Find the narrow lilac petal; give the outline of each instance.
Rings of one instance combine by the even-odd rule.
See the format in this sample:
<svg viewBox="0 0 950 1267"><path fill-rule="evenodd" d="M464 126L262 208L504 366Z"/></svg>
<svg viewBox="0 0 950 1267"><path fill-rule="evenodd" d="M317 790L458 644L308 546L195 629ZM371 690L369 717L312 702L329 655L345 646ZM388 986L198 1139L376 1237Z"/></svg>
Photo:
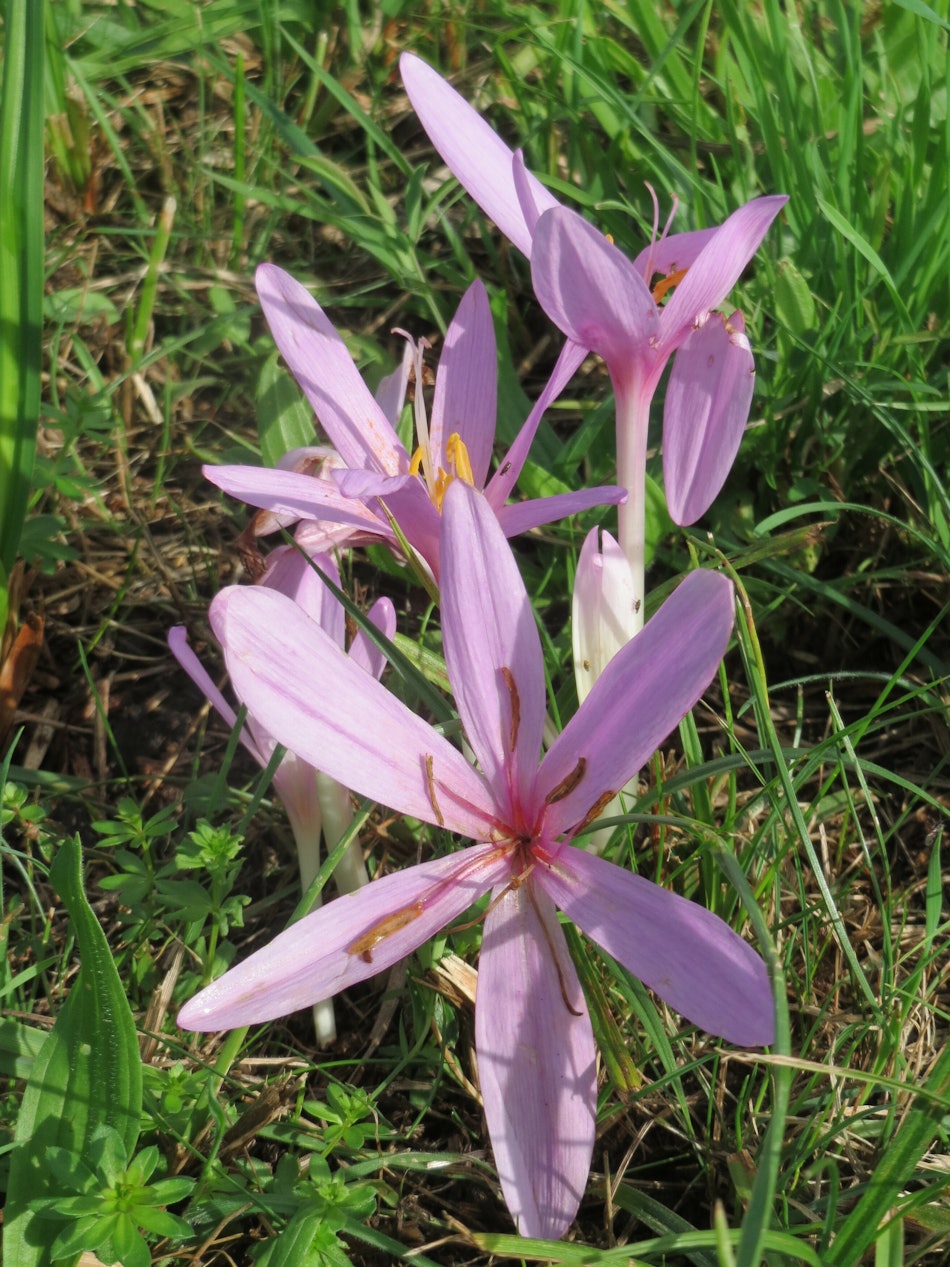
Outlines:
<svg viewBox="0 0 950 1267"><path fill-rule="evenodd" d="M754 360L741 313L735 313L728 320L716 312L689 335L674 359L664 406L663 451L664 482L671 517L678 525L691 525L707 511L725 482L739 448L750 411L754 385Z"/></svg>
<svg viewBox="0 0 950 1267"><path fill-rule="evenodd" d="M496 824L494 800L484 781L458 750L349 658L341 647L282 594L260 587L229 587L217 595L210 608L212 628L223 648L234 691L253 717L281 744L343 785L397 810L475 839L488 840Z"/></svg>
<svg viewBox="0 0 950 1267"><path fill-rule="evenodd" d="M529 259L533 243L512 178L512 152L490 126L431 66L410 52L400 56L400 72L411 103L432 143L456 179L499 228ZM556 200L535 177L528 175L537 207L546 208L558 205Z"/></svg>
<svg viewBox="0 0 950 1267"><path fill-rule="evenodd" d="M677 285L662 312L659 352L668 354L678 347L702 314L719 306L735 285L747 264L758 248L773 220L788 200L783 194L758 198L745 204L730 215L699 254L681 282Z"/></svg>
<svg viewBox="0 0 950 1267"><path fill-rule="evenodd" d="M476 487L483 488L486 479L494 441L497 407L497 347L488 296L483 284L476 280L466 291L448 328L440 357L435 383L430 431L430 449L436 460L446 471L452 470L445 454L445 444L450 435L457 432L466 445Z"/></svg>
<svg viewBox="0 0 950 1267"><path fill-rule="evenodd" d="M363 631L359 629L354 638L349 653L352 660L376 679L381 678L387 663L386 657L370 640ZM369 619L375 626L390 642L394 639L396 630L396 611L390 598L383 597L376 601L367 614Z"/></svg>
<svg viewBox="0 0 950 1267"><path fill-rule="evenodd" d="M286 595L313 620L322 626L338 645L343 646L345 631L345 614L342 606L325 584L321 573L339 588L341 584L338 569L330 556L325 553L310 557L294 546L288 545L277 548L269 554L265 571L258 583Z"/></svg>
<svg viewBox="0 0 950 1267"><path fill-rule="evenodd" d="M394 476L382 474L374 471L361 469L345 469L332 472L333 481L344 497L355 500L365 500L375 497L389 497L399 492L409 484L417 481L417 477L406 473Z"/></svg>
<svg viewBox="0 0 950 1267"><path fill-rule="evenodd" d="M510 864L494 845L466 849L373 881L355 893L345 894L305 917L196 995L180 1011L177 1022L184 1029L210 1031L264 1022L306 1007L381 971L408 954L459 915L508 872Z"/></svg>
<svg viewBox="0 0 950 1267"><path fill-rule="evenodd" d="M537 868L537 883L583 932L691 1022L740 1046L768 1045L774 1038L774 1003L766 965L756 952L721 919L697 904L582 849L568 846L548 868Z"/></svg>
<svg viewBox="0 0 950 1267"><path fill-rule="evenodd" d="M261 264L256 271L255 282L260 301L277 346L311 404L323 428L349 467L369 466L391 475L405 470L409 459L385 414L370 393L339 334L309 292L291 276L275 265Z"/></svg>
<svg viewBox="0 0 950 1267"><path fill-rule="evenodd" d="M413 348L410 342L406 341L399 367L394 371L380 380L375 395L376 400L389 422L396 429L405 403L408 385L409 375L413 360Z"/></svg>
<svg viewBox="0 0 950 1267"><path fill-rule="evenodd" d="M613 656L640 630L642 619L639 610L640 598L629 561L618 542L604 530L602 544L598 549L599 529L593 529L586 537L578 561L572 597L572 649L579 704L583 702Z"/></svg>
<svg viewBox="0 0 950 1267"><path fill-rule="evenodd" d="M339 491L334 481L316 478L309 475L279 469L239 465L205 466L201 467L205 478L233 497L291 521L302 518L325 519L392 538L389 528L358 500L347 498Z"/></svg>
<svg viewBox="0 0 950 1267"><path fill-rule="evenodd" d="M505 1199L521 1235L555 1240L564 1235L573 1220L584 1192L594 1143L596 1099L596 1051L587 1006L551 900L531 880L496 894L485 923L480 959L476 1004L476 1045L480 1087L495 1160Z"/></svg>
<svg viewBox="0 0 950 1267"><path fill-rule="evenodd" d="M189 643L186 626L175 626L168 631L167 639L169 647L181 667L205 696L228 727L233 729L238 715L217 687ZM241 742L260 765L267 766L269 753L265 754L256 742L246 725L240 735Z"/></svg>
<svg viewBox="0 0 950 1267"><path fill-rule="evenodd" d="M540 216L553 205L560 205L555 201L537 199L537 192L540 187L538 181L528 170L524 160L523 151L519 149L512 155L512 175L516 194L528 232L533 237Z"/></svg>
<svg viewBox="0 0 950 1267"><path fill-rule="evenodd" d="M550 378L504 458L485 490L490 503L497 511L504 505L520 475L544 412L562 392L587 355L587 349L568 340L562 348Z"/></svg>
<svg viewBox="0 0 950 1267"><path fill-rule="evenodd" d="M458 479L448 487L443 508L441 600L444 649L449 676L465 732L484 773L502 803L520 804L531 801L541 745L546 701L542 651L531 605L509 544L484 496Z"/></svg>
<svg viewBox="0 0 950 1267"><path fill-rule="evenodd" d="M562 792L547 809L546 825L555 836L575 828L626 785L707 688L728 645L734 617L733 585L724 575L702 570L690 573L636 637L613 657L586 699L544 757L538 781L538 795L547 799L554 791Z"/></svg>
<svg viewBox="0 0 950 1267"><path fill-rule="evenodd" d="M718 225L711 228L670 235L653 243L640 252L634 259L634 266L651 290L654 275L667 276L691 266L695 260L719 229Z"/></svg>
<svg viewBox="0 0 950 1267"><path fill-rule="evenodd" d="M506 537L513 537L545 524L551 523L597 506L623 503L627 497L626 490L615 486L596 486L574 492L507 504L498 513L498 518Z"/></svg>
<svg viewBox="0 0 950 1267"><path fill-rule="evenodd" d="M628 375L654 362L652 345L659 333L659 314L653 296L632 262L592 225L575 212L560 207L543 214L536 229L532 262L532 280L537 298L551 320L572 340L599 353L613 376Z"/></svg>

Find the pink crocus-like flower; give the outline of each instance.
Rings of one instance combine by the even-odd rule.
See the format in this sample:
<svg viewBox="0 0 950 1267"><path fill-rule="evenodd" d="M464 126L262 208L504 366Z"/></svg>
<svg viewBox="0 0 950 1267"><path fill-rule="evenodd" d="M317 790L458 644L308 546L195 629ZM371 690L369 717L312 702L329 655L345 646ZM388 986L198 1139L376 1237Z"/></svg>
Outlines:
<svg viewBox="0 0 950 1267"><path fill-rule="evenodd" d="M286 811L295 840L302 889L306 892L319 871L321 834L330 850L336 846L348 830L354 816L348 789L288 749L274 773L273 783ZM306 557L289 545L273 551L260 584L288 597L342 649L345 638L345 612ZM169 630L168 643L176 659L230 727L236 724L236 714L189 645L184 625ZM240 741L262 767L267 768L278 741L256 715L248 711ZM333 874L339 892L353 892L369 881L358 840L351 841ZM350 661L375 679L380 677L387 661L365 634L358 631L349 650ZM318 1040L324 1045L336 1038L332 1003L315 1000L314 1019ZM395 611L389 598L378 599L367 616L389 640L395 635ZM317 555L312 562L338 587L341 579L330 556Z"/></svg>
<svg viewBox="0 0 950 1267"><path fill-rule="evenodd" d="M408 954L488 892L476 1003L476 1041L482 1098L503 1193L521 1233L555 1238L566 1232L582 1197L593 1147L596 1103L595 1045L584 997L555 912L558 907L605 950L696 1024L739 1044L762 1044L773 1039L773 1003L765 965L742 939L710 911L569 843L628 781L708 686L731 634L734 594L729 580L706 570L690 574L639 635L615 656L571 721L539 762L546 700L542 652L531 605L499 523L483 496L458 480L446 490L441 526L443 638L448 671L477 770L449 741L348 660L336 643L281 595L258 588L230 588L215 599L210 614L238 694L275 737L358 792L480 844L385 877L305 918L190 1000L178 1017L184 1028L208 1030L266 1021L369 977Z"/></svg>
<svg viewBox="0 0 950 1267"><path fill-rule="evenodd" d="M677 353L665 405L663 439L665 485L672 519L689 525L705 513L722 486L737 451L751 405L754 365L741 314L726 318L713 311L725 300L786 199L783 195L756 199L742 206L718 228L673 235L655 230L650 244L632 262L582 217L562 206L472 108L433 68L411 53L402 54L399 66L410 100L436 149L465 189L531 261L534 289L547 314L569 338L567 347L576 365L588 348L604 357L617 397L618 480L630 494L620 513L620 540L635 572L641 598L644 543L643 499L649 407L669 357ZM661 300L675 286L665 305Z"/></svg>
<svg viewBox="0 0 950 1267"><path fill-rule="evenodd" d="M512 536L596 505L620 501L625 493L619 488L594 488L508 505L506 501L522 469L541 415L565 386L576 366L554 372L495 476L488 476L495 433L497 397L496 343L487 294L480 281L470 285L447 332L436 377L431 421L426 417L421 376L421 351L416 351L417 381L415 409L418 448L412 457L403 446L383 406L371 395L339 334L308 291L284 271L266 263L256 270L257 291L276 343L335 448L338 460L314 476L298 469L305 450L288 459L289 470L234 466L204 467L205 476L227 492L272 514L275 525L299 519L333 522L343 530L334 536L335 543L376 540L398 549L396 526L437 577L441 504L448 483L458 477L483 491L506 534ZM317 451L326 465L326 451Z"/></svg>

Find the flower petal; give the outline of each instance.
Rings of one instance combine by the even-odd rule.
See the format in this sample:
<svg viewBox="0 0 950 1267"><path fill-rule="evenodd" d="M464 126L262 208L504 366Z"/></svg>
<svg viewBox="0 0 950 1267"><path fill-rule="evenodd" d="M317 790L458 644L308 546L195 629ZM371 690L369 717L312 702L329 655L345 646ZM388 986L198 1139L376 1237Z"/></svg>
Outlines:
<svg viewBox="0 0 950 1267"><path fill-rule="evenodd" d="M397 810L475 839L488 840L496 824L495 803L483 779L451 744L370 676L284 595L259 587L229 587L216 596L209 611L213 630L222 646L236 695L246 704L249 712L279 743L347 787Z"/></svg>
<svg viewBox="0 0 950 1267"><path fill-rule="evenodd" d="M273 468L233 465L212 466L206 464L201 468L205 478L233 497L277 515L285 524L300 519L328 520L390 540L394 539L390 528L359 501L344 496L332 479L323 479L296 472Z"/></svg>
<svg viewBox="0 0 950 1267"><path fill-rule="evenodd" d="M543 498L511 503L501 508L497 516L506 537L516 536L535 528L581 512L597 506L624 503L627 498L626 490L617 486L596 486L575 492L553 495Z"/></svg>
<svg viewBox="0 0 950 1267"><path fill-rule="evenodd" d="M369 467L393 475L407 469L409 459L392 426L364 382L339 334L307 289L280 268L269 264L260 264L254 277L258 296L277 346L315 411L321 424L348 467Z"/></svg>
<svg viewBox="0 0 950 1267"><path fill-rule="evenodd" d="M766 965L756 952L721 919L699 905L584 850L570 846L560 852L550 866L536 869L537 883L583 932L690 1021L709 1032L742 1046L766 1045L774 1040L774 1003Z"/></svg>
<svg viewBox="0 0 950 1267"><path fill-rule="evenodd" d="M349 653L352 660L378 680L382 675L387 663L386 657L367 636L363 630L359 630L354 637ZM369 619L390 642L394 640L396 629L396 615L394 605L388 597L382 597L375 602L367 614Z"/></svg>
<svg viewBox="0 0 950 1267"><path fill-rule="evenodd" d="M632 639L641 626L638 610L640 599L629 562L616 540L604 530L602 545L598 550L599 529L593 529L586 538L578 560L572 599L572 635L574 667L579 703L583 703L593 686L615 654Z"/></svg>
<svg viewBox="0 0 950 1267"><path fill-rule="evenodd" d="M758 248L773 220L788 200L783 194L755 199L745 204L730 215L699 254L673 292L662 312L659 352L667 356L683 341L699 316L721 304L735 285L746 265Z"/></svg>
<svg viewBox="0 0 950 1267"><path fill-rule="evenodd" d="M400 72L411 103L434 146L456 179L499 228L526 256L530 257L532 248L531 234L525 221L512 176L512 152L490 126L431 66L410 52L400 56ZM534 176L527 174L534 196L535 205L542 208L557 206L557 201Z"/></svg>
<svg viewBox="0 0 950 1267"><path fill-rule="evenodd" d="M532 609L509 544L484 496L458 479L448 487L443 507L441 600L444 649L448 672L465 733L499 803L514 807L532 800L542 739L546 699L542 653Z"/></svg>
<svg viewBox="0 0 950 1267"><path fill-rule="evenodd" d="M596 228L570 209L559 207L543 214L536 229L532 259L532 279L536 295L550 319L573 341L596 352L604 359L612 376L625 377L646 369L656 360L652 345L659 333L659 313L652 294L631 261Z"/></svg>
<svg viewBox="0 0 950 1267"><path fill-rule="evenodd" d="M466 849L376 880L354 893L344 894L296 923L191 999L179 1013L178 1024L185 1029L209 1031L265 1022L311 1005L377 973L406 956L471 905L509 870L509 861L494 845Z"/></svg>
<svg viewBox="0 0 950 1267"><path fill-rule="evenodd" d="M634 259L634 266L651 290L654 276L658 274L664 277L689 267L719 229L718 225L711 228L670 235L657 240L640 252Z"/></svg>
<svg viewBox="0 0 950 1267"><path fill-rule="evenodd" d="M169 629L167 636L168 645L179 664L215 709L226 725L233 729L238 715L217 687L199 658L190 646L186 626L177 626ZM270 745L266 753L260 747L246 725L241 730L240 741L262 767L266 767L274 745Z"/></svg>
<svg viewBox="0 0 950 1267"><path fill-rule="evenodd" d="M562 348L550 378L504 458L485 490L491 505L497 510L504 506L520 475L544 412L562 392L587 355L587 349L569 341Z"/></svg>
<svg viewBox="0 0 950 1267"><path fill-rule="evenodd" d="M431 451L444 470L451 471L452 467L445 454L445 444L450 435L457 432L466 446L476 487L483 488L486 480L495 436L497 404L497 349L493 323L486 290L481 281L475 281L467 290L447 330L436 375L430 431Z"/></svg>
<svg viewBox="0 0 950 1267"><path fill-rule="evenodd" d="M386 417L395 429L398 425L406 397L410 371L413 360L413 346L408 340L404 346L402 360L396 370L381 379L375 393L376 400Z"/></svg>
<svg viewBox="0 0 950 1267"><path fill-rule="evenodd" d="M586 1003L551 900L530 880L494 896L484 927L476 999L476 1043L479 1077L486 1118L503 1193L519 1232L524 1236L557 1239L564 1235L574 1218L585 1189L594 1141L596 1100L596 1051Z"/></svg>
<svg viewBox="0 0 950 1267"><path fill-rule="evenodd" d="M337 645L343 647L345 635L345 614L342 606L325 584L323 577L327 577L338 589L341 584L338 568L330 556L324 553L310 557L294 546L288 545L274 549L267 557L267 568L258 583L286 595L313 620L322 626Z"/></svg>
<svg viewBox="0 0 950 1267"><path fill-rule="evenodd" d="M749 414L754 388L754 360L741 313L734 313L729 320L714 312L689 336L677 352L669 380L664 409L663 448L664 483L671 517L679 525L691 525L706 512L723 486L738 451Z"/></svg>
<svg viewBox="0 0 950 1267"><path fill-rule="evenodd" d="M734 601L732 584L724 575L702 570L690 573L641 631L613 657L586 699L544 757L538 779L538 795L546 799L557 793L547 811L546 824L554 836L576 830L631 779L670 731L695 704L712 679L726 649L733 624Z"/></svg>

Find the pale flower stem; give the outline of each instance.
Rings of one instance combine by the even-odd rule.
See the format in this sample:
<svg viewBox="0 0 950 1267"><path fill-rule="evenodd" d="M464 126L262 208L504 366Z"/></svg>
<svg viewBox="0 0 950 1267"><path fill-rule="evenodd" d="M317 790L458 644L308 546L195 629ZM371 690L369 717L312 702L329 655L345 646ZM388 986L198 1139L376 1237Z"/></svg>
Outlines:
<svg viewBox="0 0 950 1267"><path fill-rule="evenodd" d="M332 851L347 832L354 817L353 807L349 791L327 775L317 772L317 786L325 839L328 851ZM365 865L359 840L355 838L348 846L332 874L340 894L354 892L368 883L369 878Z"/></svg>
<svg viewBox="0 0 950 1267"><path fill-rule="evenodd" d="M307 822L295 821L293 814L288 814L295 837L302 892L306 892L318 873L320 862L320 839L321 829L318 815L315 825L311 816ZM337 1036L334 1005L331 998L312 1004L312 1012L317 1046L324 1047L334 1042ZM317 894L311 906L311 911L318 909L322 904L322 894Z"/></svg>
<svg viewBox="0 0 950 1267"><path fill-rule="evenodd" d="M629 390L615 383L618 468L618 483L628 490L627 501L618 508L619 542L630 564L637 602L635 612L636 632L643 626L645 587L645 490L648 426L651 395L640 387Z"/></svg>

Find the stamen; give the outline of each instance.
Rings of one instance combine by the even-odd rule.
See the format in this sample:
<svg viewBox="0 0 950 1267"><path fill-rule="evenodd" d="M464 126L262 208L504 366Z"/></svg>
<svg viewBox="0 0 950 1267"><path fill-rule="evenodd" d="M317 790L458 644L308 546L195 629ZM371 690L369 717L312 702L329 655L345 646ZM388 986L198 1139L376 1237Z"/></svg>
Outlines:
<svg viewBox="0 0 950 1267"><path fill-rule="evenodd" d="M361 936L345 948L347 954L355 955L367 963L372 963L372 951L378 943L408 925L423 914L425 907L423 901L417 901L399 911L383 918L373 925Z"/></svg>
<svg viewBox="0 0 950 1267"><path fill-rule="evenodd" d="M683 279L687 273L687 269L683 268L672 273L665 278L660 280L654 287L652 293L655 302L659 304L669 290L671 289Z"/></svg>
<svg viewBox="0 0 950 1267"><path fill-rule="evenodd" d="M431 804L439 826L444 829L445 822L436 797L434 777L434 760L432 755L427 753L425 756L425 764L427 780L428 793Z"/></svg>
<svg viewBox="0 0 950 1267"><path fill-rule="evenodd" d="M424 455L423 445L419 445L414 452L410 461L409 472L410 475L419 475Z"/></svg>
<svg viewBox="0 0 950 1267"><path fill-rule="evenodd" d="M578 785L586 774L587 758L580 757L572 771L562 779L548 795L545 800L546 804L550 805L566 798Z"/></svg>
<svg viewBox="0 0 950 1267"><path fill-rule="evenodd" d="M572 834L576 835L597 819L603 810L617 794L615 791L608 791L601 795Z"/></svg>
<svg viewBox="0 0 950 1267"><path fill-rule="evenodd" d="M509 695L511 712L511 717L509 738L510 744L509 751L514 752L517 742L520 725L520 698L516 682L510 669L506 666L502 666L501 671Z"/></svg>
<svg viewBox="0 0 950 1267"><path fill-rule="evenodd" d="M459 433L454 431L448 438L445 445L446 460L454 469L454 474L470 486L474 487L474 476L467 448Z"/></svg>
<svg viewBox="0 0 950 1267"><path fill-rule="evenodd" d="M529 900L538 919L557 973L561 997L568 1012L575 1016L580 1016L584 1013L574 1008L569 1000L559 959L556 948L552 942L549 931L538 907L533 891L529 886L527 890Z"/></svg>

